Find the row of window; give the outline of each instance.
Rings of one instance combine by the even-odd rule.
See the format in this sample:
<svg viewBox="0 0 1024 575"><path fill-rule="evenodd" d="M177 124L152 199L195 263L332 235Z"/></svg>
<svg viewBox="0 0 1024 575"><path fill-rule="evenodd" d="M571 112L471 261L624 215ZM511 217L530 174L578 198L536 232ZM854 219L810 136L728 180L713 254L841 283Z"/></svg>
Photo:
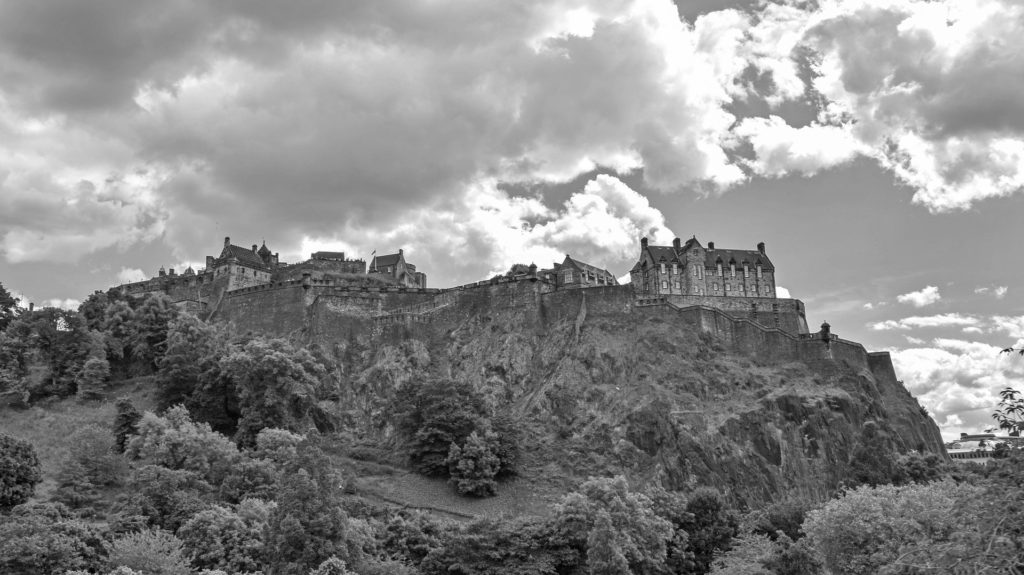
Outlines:
<svg viewBox="0 0 1024 575"><path fill-rule="evenodd" d="M704 271L703 266L694 266L693 270L694 278L703 279L704 275ZM716 275L719 277L724 277L723 263L717 262ZM763 270L761 264L756 264L756 277L759 279L763 277ZM743 264L743 277L749 278L751 273L749 265ZM730 264L730 277L736 278L736 264ZM674 263L671 266L671 272L674 276L679 274L678 264ZM661 262L660 267L660 274L666 274L668 269L667 264Z"/></svg>
<svg viewBox="0 0 1024 575"><path fill-rule="evenodd" d="M734 290L732 284L725 283L724 286L724 292L736 292L743 294L749 293L753 295L758 295L758 290L756 286L751 286L749 292L743 284L738 284ZM762 287L761 293L764 295L771 295L771 287L766 285ZM702 289L698 286L692 286L692 290L694 294L703 294ZM667 291L669 288L669 281L661 281L661 289ZM682 289L680 281L676 281L672 285L677 292ZM712 291L716 293L720 291L720 286L717 282L712 285Z"/></svg>

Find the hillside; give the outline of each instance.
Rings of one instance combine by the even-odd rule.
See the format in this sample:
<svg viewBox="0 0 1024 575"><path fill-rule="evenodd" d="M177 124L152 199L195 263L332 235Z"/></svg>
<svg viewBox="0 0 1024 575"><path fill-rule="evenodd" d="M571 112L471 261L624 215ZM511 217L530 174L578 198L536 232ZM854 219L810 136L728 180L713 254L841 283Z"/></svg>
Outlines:
<svg viewBox="0 0 1024 575"><path fill-rule="evenodd" d="M711 484L729 491L737 502L755 505L789 493L822 498L834 490L846 475L846 463L864 422L872 419L888 432L894 450L905 453L914 450L943 454L939 430L889 370L858 366L847 360L777 361L732 350L732 342L702 331L667 308L611 310L580 304L575 312L539 317L531 306L479 306L445 312L427 325L394 326L372 334L353 318L348 337L332 342L343 371L351 428L368 445L397 447L392 428L381 418L399 385L411 380L446 378L470 383L487 397L495 412L512 414L524 431L521 481L535 482L537 492L566 490L588 477L623 473L640 482L657 482L672 490ZM383 459L395 464L404 462L401 453L390 452Z"/></svg>

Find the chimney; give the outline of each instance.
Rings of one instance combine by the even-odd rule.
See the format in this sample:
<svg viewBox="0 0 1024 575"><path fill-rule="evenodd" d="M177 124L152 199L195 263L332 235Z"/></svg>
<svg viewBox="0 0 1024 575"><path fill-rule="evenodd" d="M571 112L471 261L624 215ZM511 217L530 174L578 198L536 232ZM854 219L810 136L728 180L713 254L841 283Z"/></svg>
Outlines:
<svg viewBox="0 0 1024 575"><path fill-rule="evenodd" d="M645 237L644 237L640 239L641 248L647 248L648 244L648 239Z"/></svg>
<svg viewBox="0 0 1024 575"><path fill-rule="evenodd" d="M677 251L681 249L681 242L680 238L676 237L673 241L673 248Z"/></svg>
<svg viewBox="0 0 1024 575"><path fill-rule="evenodd" d="M168 275L171 276L175 276L176 274L175 270L174 268L170 268L168 272Z"/></svg>
<svg viewBox="0 0 1024 575"><path fill-rule="evenodd" d="M34 303L30 302L29 305L29 312L33 312L34 310Z"/></svg>
<svg viewBox="0 0 1024 575"><path fill-rule="evenodd" d="M708 251L714 251L715 249L715 245L713 241L712 242L708 242L708 248L707 246Z"/></svg>
<svg viewBox="0 0 1024 575"><path fill-rule="evenodd" d="M230 245L230 237L225 237L224 240L224 246L227 247Z"/></svg>
<svg viewBox="0 0 1024 575"><path fill-rule="evenodd" d="M206 256L206 269L208 270L212 270L213 268L214 257L210 255Z"/></svg>
<svg viewBox="0 0 1024 575"><path fill-rule="evenodd" d="M960 435L961 439L965 439L966 438L968 434L962 431Z"/></svg>
<svg viewBox="0 0 1024 575"><path fill-rule="evenodd" d="M401 247L398 252L399 256L404 255L403 253L403 249Z"/></svg>
<svg viewBox="0 0 1024 575"><path fill-rule="evenodd" d="M158 272L158 276L160 277L164 277L166 276L166 272L164 267L161 267Z"/></svg>
<svg viewBox="0 0 1024 575"><path fill-rule="evenodd" d="M258 246L255 244L253 244L251 250L253 254L257 253Z"/></svg>
<svg viewBox="0 0 1024 575"><path fill-rule="evenodd" d="M757 245L757 249L763 256L765 253L765 243L760 241Z"/></svg>

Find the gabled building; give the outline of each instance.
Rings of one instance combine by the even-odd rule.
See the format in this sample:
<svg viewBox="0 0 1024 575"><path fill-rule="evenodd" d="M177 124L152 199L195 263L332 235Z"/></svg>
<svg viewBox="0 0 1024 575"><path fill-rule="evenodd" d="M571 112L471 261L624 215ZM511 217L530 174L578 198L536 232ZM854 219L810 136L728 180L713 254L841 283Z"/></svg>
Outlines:
<svg viewBox="0 0 1024 575"><path fill-rule="evenodd" d="M218 257L206 256L206 271L213 271L213 279L225 283L227 291L269 283L274 269L279 265L278 254L271 253L264 242L260 248L253 244L251 249L231 244L230 237L225 237L222 250Z"/></svg>
<svg viewBox="0 0 1024 575"><path fill-rule="evenodd" d="M716 249L714 242L709 242L706 248L694 237L683 243L677 237L671 246L660 246L650 245L647 238L641 238L639 259L630 272L630 280L637 295L676 295L769 298L776 298L774 266L766 254L764 242L758 243L757 250Z"/></svg>
<svg viewBox="0 0 1024 575"><path fill-rule="evenodd" d="M608 270L582 262L567 255L562 263L554 263L552 268L537 271L538 277L559 287L590 287L618 285L617 279Z"/></svg>
<svg viewBox="0 0 1024 575"><path fill-rule="evenodd" d="M404 256L404 250L400 249L397 253L372 257L367 274L381 274L397 280L402 286L411 287L426 288L426 274L416 271L415 265L406 262Z"/></svg>

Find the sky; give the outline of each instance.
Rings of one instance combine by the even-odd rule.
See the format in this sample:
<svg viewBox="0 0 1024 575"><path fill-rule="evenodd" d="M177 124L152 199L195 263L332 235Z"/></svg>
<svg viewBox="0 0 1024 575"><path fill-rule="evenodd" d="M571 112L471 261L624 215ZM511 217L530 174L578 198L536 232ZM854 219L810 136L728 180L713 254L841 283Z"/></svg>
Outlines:
<svg viewBox="0 0 1024 575"><path fill-rule="evenodd" d="M226 0L211 3L194 0L0 0L0 283L35 304L73 307L93 291L154 275L159 267L197 267L229 237L239 246L264 242L285 261L300 261L319 248L361 257L403 249L435 288L477 281L520 262L547 266L569 254L624 276L638 256L640 236L665 245L678 236L745 250L765 241L781 287L805 302L812 327L828 320L837 335L892 354L897 373L949 438L989 427L999 389L1024 386L1024 359L998 352L1024 343L1024 266L1019 265L1024 198L1024 5L1012 0L677 0L427 0Z"/></svg>

